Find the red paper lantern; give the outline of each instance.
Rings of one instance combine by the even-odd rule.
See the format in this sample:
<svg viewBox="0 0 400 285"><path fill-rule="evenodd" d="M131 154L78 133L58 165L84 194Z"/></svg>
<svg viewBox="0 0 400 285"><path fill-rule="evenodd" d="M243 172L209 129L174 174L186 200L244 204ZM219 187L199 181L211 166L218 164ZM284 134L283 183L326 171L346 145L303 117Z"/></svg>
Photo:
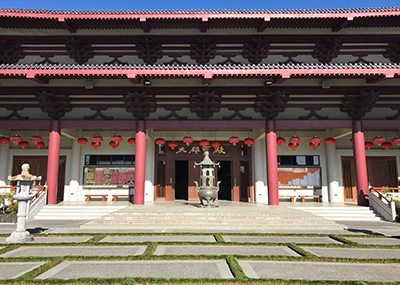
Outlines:
<svg viewBox="0 0 400 285"><path fill-rule="evenodd" d="M16 134L17 135L12 136L10 139L14 144L18 144L18 143L22 142L22 137Z"/></svg>
<svg viewBox="0 0 400 285"><path fill-rule="evenodd" d="M254 139L250 138L246 138L245 140L244 138L244 143L249 147L251 147L254 143Z"/></svg>
<svg viewBox="0 0 400 285"><path fill-rule="evenodd" d="M109 145L114 149L119 146L119 142L116 142L112 140L112 141L109 142Z"/></svg>
<svg viewBox="0 0 400 285"><path fill-rule="evenodd" d="M42 141L37 143L36 144L37 149L40 149L44 147L45 146L43 142Z"/></svg>
<svg viewBox="0 0 400 285"><path fill-rule="evenodd" d="M193 143L193 138L188 135L183 138L183 142L188 146L192 143Z"/></svg>
<svg viewBox="0 0 400 285"><path fill-rule="evenodd" d="M155 141L156 144L160 147L165 144L165 139L161 138L157 138Z"/></svg>
<svg viewBox="0 0 400 285"><path fill-rule="evenodd" d="M88 143L88 139L84 138L80 138L76 141L83 147L84 146Z"/></svg>
<svg viewBox="0 0 400 285"><path fill-rule="evenodd" d="M102 141L103 141L103 138L101 136L97 135L98 136L95 136L92 138L92 142L99 146L100 146Z"/></svg>
<svg viewBox="0 0 400 285"><path fill-rule="evenodd" d="M205 139L203 139L199 142L200 146L204 147L209 145L209 141Z"/></svg>
<svg viewBox="0 0 400 285"><path fill-rule="evenodd" d="M174 141L172 141L168 143L168 146L172 149L170 150L174 150L178 145L178 143Z"/></svg>
<svg viewBox="0 0 400 285"><path fill-rule="evenodd" d="M238 144L239 142L240 141L238 137L234 136L233 136L229 138L229 143L230 143L234 146L236 146L237 142Z"/></svg>
<svg viewBox="0 0 400 285"><path fill-rule="evenodd" d="M92 148L93 146L95 150L96 149L101 146L101 142L95 143L97 142L92 142L91 144Z"/></svg>
<svg viewBox="0 0 400 285"><path fill-rule="evenodd" d="M396 146L400 146L400 137L396 137L391 140L392 144L395 144Z"/></svg>
<svg viewBox="0 0 400 285"><path fill-rule="evenodd" d="M369 150L374 146L373 142L369 141L366 141L365 143L365 147L368 151Z"/></svg>
<svg viewBox="0 0 400 285"><path fill-rule="evenodd" d="M32 136L31 139L31 141L35 144L33 145L37 145L37 143L42 142L42 137L35 135L36 136Z"/></svg>
<svg viewBox="0 0 400 285"><path fill-rule="evenodd" d="M326 144L330 147L331 146L335 143L335 139L331 137L327 138L324 140L325 144Z"/></svg>
<svg viewBox="0 0 400 285"><path fill-rule="evenodd" d="M29 143L26 141L21 141L20 143L19 141L19 146L23 149L24 149L29 146Z"/></svg>
<svg viewBox="0 0 400 285"><path fill-rule="evenodd" d="M300 138L295 135L293 136L289 139L289 142L293 144L294 146L299 144L300 140Z"/></svg>
<svg viewBox="0 0 400 285"><path fill-rule="evenodd" d="M375 137L374 137L372 141L373 143L379 145L377 146L381 146L385 141L385 139L379 136Z"/></svg>
<svg viewBox="0 0 400 285"><path fill-rule="evenodd" d="M350 138L350 143L353 144L353 138Z"/></svg>
<svg viewBox="0 0 400 285"><path fill-rule="evenodd" d="M386 150L387 150L392 147L392 143L390 142L384 142L380 145Z"/></svg>
<svg viewBox="0 0 400 285"><path fill-rule="evenodd" d="M217 141L213 141L211 144L211 148L212 146L216 151L221 145L221 143Z"/></svg>
<svg viewBox="0 0 400 285"><path fill-rule="evenodd" d="M279 146L281 146L287 141L282 137L278 137L276 140L276 141Z"/></svg>
<svg viewBox="0 0 400 285"><path fill-rule="evenodd" d="M128 143L132 145L133 146L135 146L136 142L136 139L132 137L128 139Z"/></svg>
<svg viewBox="0 0 400 285"><path fill-rule="evenodd" d="M322 141L322 139L320 137L316 136L315 136L311 138L310 141L311 143L315 145L315 147L319 147L319 146Z"/></svg>
<svg viewBox="0 0 400 285"><path fill-rule="evenodd" d="M299 146L298 142L296 145L290 142L288 145L291 149L292 147L292 150L294 150Z"/></svg>
<svg viewBox="0 0 400 285"><path fill-rule="evenodd" d="M4 146L10 142L10 139L6 137L0 137L0 143L3 147Z"/></svg>
<svg viewBox="0 0 400 285"><path fill-rule="evenodd" d="M114 135L112 138L112 141L116 143L118 145L123 139L120 135L116 134L118 135Z"/></svg>
<svg viewBox="0 0 400 285"><path fill-rule="evenodd" d="M315 151L319 146L319 144L315 144L311 142L309 144L310 148L311 146Z"/></svg>

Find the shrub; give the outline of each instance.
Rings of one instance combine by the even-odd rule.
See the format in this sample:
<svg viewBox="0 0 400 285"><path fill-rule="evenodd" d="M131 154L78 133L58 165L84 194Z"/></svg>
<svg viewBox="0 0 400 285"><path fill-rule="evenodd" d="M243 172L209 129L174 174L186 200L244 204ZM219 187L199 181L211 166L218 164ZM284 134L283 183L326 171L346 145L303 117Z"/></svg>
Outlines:
<svg viewBox="0 0 400 285"><path fill-rule="evenodd" d="M0 212L6 213L6 209L9 213L8 209L13 203L17 203L15 202L13 202L13 196L15 195L15 191L11 191L13 192L6 192L0 193L0 207L1 205ZM15 205L10 209L15 209ZM8 204L8 208L7 206ZM18 208L17 206L16 208ZM15 211L14 213L16 213Z"/></svg>

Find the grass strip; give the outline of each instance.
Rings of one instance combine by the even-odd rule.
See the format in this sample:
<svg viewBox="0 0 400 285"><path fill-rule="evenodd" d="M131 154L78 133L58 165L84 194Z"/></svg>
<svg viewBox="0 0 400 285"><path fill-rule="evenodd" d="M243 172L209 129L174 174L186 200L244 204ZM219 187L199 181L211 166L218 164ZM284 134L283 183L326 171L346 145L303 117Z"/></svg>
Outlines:
<svg viewBox="0 0 400 285"><path fill-rule="evenodd" d="M85 243L90 243L90 244L94 243L98 243L101 240L106 237L106 234L98 234L94 236Z"/></svg>
<svg viewBox="0 0 400 285"><path fill-rule="evenodd" d="M56 258L51 258L49 261L37 268L24 274L17 278L16 277L16 281L29 280L33 279L34 278L48 270L64 261L62 257L54 257Z"/></svg>
<svg viewBox="0 0 400 285"><path fill-rule="evenodd" d="M158 245L158 243L156 242L151 242L147 247L143 254L141 255L144 256L149 256L153 255L153 254L156 249Z"/></svg>
<svg viewBox="0 0 400 285"><path fill-rule="evenodd" d="M217 243L226 243L226 242L221 234L217 233L218 234L214 234L214 237Z"/></svg>
<svg viewBox="0 0 400 285"><path fill-rule="evenodd" d="M8 244L10 245L6 245L4 248L0 249L0 254L3 254L10 251L15 249L19 247L21 245L17 244L10 244L12 245Z"/></svg>
<svg viewBox="0 0 400 285"><path fill-rule="evenodd" d="M241 281L249 279L248 278L237 260L234 256L229 255L227 256L226 257L226 261L232 273L237 280L241 280Z"/></svg>
<svg viewBox="0 0 400 285"><path fill-rule="evenodd" d="M333 235L329 235L330 238L335 240L344 244L353 245L358 245L358 243L352 241L345 238L345 237L332 234Z"/></svg>
<svg viewBox="0 0 400 285"><path fill-rule="evenodd" d="M311 257L315 257L317 256L301 248L295 244L291 243L293 244L289 244L288 247L297 253L304 257L310 258Z"/></svg>

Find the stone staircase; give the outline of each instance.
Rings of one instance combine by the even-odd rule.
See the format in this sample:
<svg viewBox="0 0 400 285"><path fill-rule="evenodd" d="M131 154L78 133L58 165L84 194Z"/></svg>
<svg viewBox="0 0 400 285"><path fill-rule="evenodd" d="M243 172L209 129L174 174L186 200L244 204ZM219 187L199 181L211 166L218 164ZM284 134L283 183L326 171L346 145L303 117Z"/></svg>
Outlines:
<svg viewBox="0 0 400 285"><path fill-rule="evenodd" d="M382 219L376 215L369 207L354 206L338 207L326 207L320 206L322 207L290 207L297 210L301 210L326 219L336 221L379 221Z"/></svg>
<svg viewBox="0 0 400 285"><path fill-rule="evenodd" d="M75 206L53 205L46 205L35 215L34 219L37 220L91 220L96 219L103 216L119 210L127 206L108 206L110 205L102 206Z"/></svg>
<svg viewBox="0 0 400 285"><path fill-rule="evenodd" d="M283 207L265 207L258 208L244 207L244 209L239 209L242 207L234 207L211 209L187 208L187 211L175 211L166 209L148 208L146 211L136 206L131 206L101 217L95 220L86 223L80 226L81 229L102 229L119 230L123 229L138 230L157 230L199 231L208 230L206 231L275 230L295 231L304 230L343 230L344 226L323 218L304 211L300 211Z"/></svg>

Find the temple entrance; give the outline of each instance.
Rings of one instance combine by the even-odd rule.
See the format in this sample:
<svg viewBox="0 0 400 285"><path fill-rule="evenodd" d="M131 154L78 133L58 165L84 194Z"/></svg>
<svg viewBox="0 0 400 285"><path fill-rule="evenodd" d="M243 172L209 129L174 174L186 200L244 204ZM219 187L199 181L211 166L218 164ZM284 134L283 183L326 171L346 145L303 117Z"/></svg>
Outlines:
<svg viewBox="0 0 400 285"><path fill-rule="evenodd" d="M175 191L175 200L188 200L188 173L188 161L175 161Z"/></svg>
<svg viewBox="0 0 400 285"><path fill-rule="evenodd" d="M218 200L227 200L231 201L232 199L232 165L231 161L220 161L220 167L217 171L217 174L216 181L221 181L219 193L218 191Z"/></svg>

